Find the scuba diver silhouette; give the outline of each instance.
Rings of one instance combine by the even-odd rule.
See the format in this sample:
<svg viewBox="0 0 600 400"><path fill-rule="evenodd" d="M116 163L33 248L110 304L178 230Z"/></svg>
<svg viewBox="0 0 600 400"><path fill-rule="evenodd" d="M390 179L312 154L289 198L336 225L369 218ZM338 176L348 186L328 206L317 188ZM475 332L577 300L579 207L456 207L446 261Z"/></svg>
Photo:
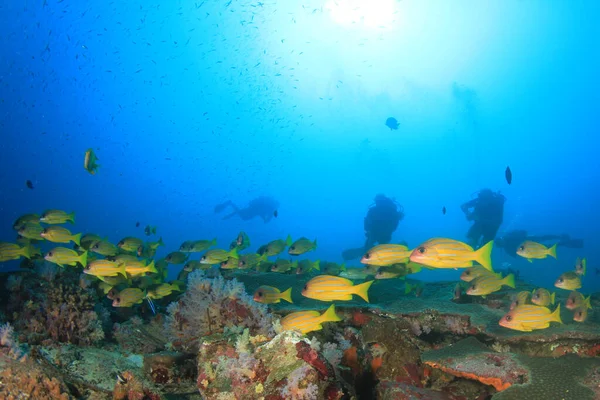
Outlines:
<svg viewBox="0 0 600 400"><path fill-rule="evenodd" d="M228 200L215 206L214 211L216 213L220 213L228 207L233 208L233 212L224 216L222 219L228 219L236 215L240 217L242 220L247 221L257 217L262 218L265 223L269 222L276 214L279 207L279 203L271 197L265 196L261 196L254 199L244 208L240 208L230 200Z"/></svg>

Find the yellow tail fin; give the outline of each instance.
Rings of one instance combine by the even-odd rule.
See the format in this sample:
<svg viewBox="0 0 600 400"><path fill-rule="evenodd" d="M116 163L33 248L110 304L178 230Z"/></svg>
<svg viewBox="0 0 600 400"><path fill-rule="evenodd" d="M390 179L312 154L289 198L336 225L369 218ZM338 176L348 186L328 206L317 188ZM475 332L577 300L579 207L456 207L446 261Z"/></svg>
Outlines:
<svg viewBox="0 0 600 400"><path fill-rule="evenodd" d="M554 244L553 246L549 248L548 252L548 256L549 255L556 259L557 257L556 250L557 244Z"/></svg>
<svg viewBox="0 0 600 400"><path fill-rule="evenodd" d="M239 258L237 251L237 248L235 248L231 250L227 253L229 257L232 257L237 259L238 258Z"/></svg>
<svg viewBox="0 0 600 400"><path fill-rule="evenodd" d="M480 264L489 271L493 271L491 259L491 254L493 246L493 241L490 241L482 247L475 252L475 256L474 260Z"/></svg>
<svg viewBox="0 0 600 400"><path fill-rule="evenodd" d="M507 275L503 280L505 285L506 285L512 288L515 288L515 285L514 274L510 273L512 274Z"/></svg>
<svg viewBox="0 0 600 400"><path fill-rule="evenodd" d="M318 271L320 271L320 260L315 260L317 261L313 262L312 267L314 269Z"/></svg>
<svg viewBox="0 0 600 400"><path fill-rule="evenodd" d="M584 277L586 274L587 261L586 258L583 258L581 262L582 268L582 273Z"/></svg>
<svg viewBox="0 0 600 400"><path fill-rule="evenodd" d="M557 307L553 313L551 315L551 321L553 321L563 324L560 314L560 302Z"/></svg>
<svg viewBox="0 0 600 400"><path fill-rule="evenodd" d="M317 239L315 239L313 243L313 245L312 250L316 250L317 246Z"/></svg>
<svg viewBox="0 0 600 400"><path fill-rule="evenodd" d="M217 243L217 238L215 238L210 242L210 246L215 246Z"/></svg>
<svg viewBox="0 0 600 400"><path fill-rule="evenodd" d="M591 304L591 295L586 298L585 299L583 305L589 309L592 309Z"/></svg>
<svg viewBox="0 0 600 400"><path fill-rule="evenodd" d="M375 281L371 280L355 286L355 290L354 293L362 298L367 302L369 302L368 293L368 291L370 287L373 283Z"/></svg>
<svg viewBox="0 0 600 400"><path fill-rule="evenodd" d="M333 304L321 315L320 322L335 322L342 321L342 318L341 318L336 314L335 309L335 304Z"/></svg>
<svg viewBox="0 0 600 400"><path fill-rule="evenodd" d="M79 263L85 268L87 266L87 262L88 252L86 251L84 251L81 255L79 259Z"/></svg>
<svg viewBox="0 0 600 400"><path fill-rule="evenodd" d="M75 224L75 214L76 213L72 212L67 216L67 218L68 216L67 221L69 221L73 224Z"/></svg>
<svg viewBox="0 0 600 400"><path fill-rule="evenodd" d="M281 297L280 298L290 303L293 303L291 296L292 290L291 286L290 288L285 291L281 293Z"/></svg>
<svg viewBox="0 0 600 400"><path fill-rule="evenodd" d="M73 242L78 246L80 246L81 234L80 232L79 234L73 235L72 238Z"/></svg>
<svg viewBox="0 0 600 400"><path fill-rule="evenodd" d="M147 265L148 270L146 271L149 272L154 273L158 273L157 269L156 268L154 260L152 260L150 264Z"/></svg>
<svg viewBox="0 0 600 400"><path fill-rule="evenodd" d="M551 294L550 301L553 306L555 303L555 295L556 293L555 292Z"/></svg>
<svg viewBox="0 0 600 400"><path fill-rule="evenodd" d="M290 246L292 244L292 240L291 235L288 235L286 239L286 243L285 241L286 246Z"/></svg>
<svg viewBox="0 0 600 400"><path fill-rule="evenodd" d="M20 249L20 254L28 259L32 258L31 257L31 245L29 244Z"/></svg>

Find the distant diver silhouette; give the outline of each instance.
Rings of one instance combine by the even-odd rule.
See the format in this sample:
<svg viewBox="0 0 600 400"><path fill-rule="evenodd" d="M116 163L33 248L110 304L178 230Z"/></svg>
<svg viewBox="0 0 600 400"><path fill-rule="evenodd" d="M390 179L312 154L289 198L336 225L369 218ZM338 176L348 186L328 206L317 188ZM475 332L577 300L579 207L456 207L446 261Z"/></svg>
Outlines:
<svg viewBox="0 0 600 400"><path fill-rule="evenodd" d="M268 196L261 196L252 200L251 200L247 207L241 208L236 205L230 200L228 200L215 206L214 211L215 213L219 213L223 211L228 207L233 208L233 212L224 216L223 219L228 219L236 215L240 217L242 220L247 221L257 217L262 218L265 223L269 222L274 216L279 207L278 201Z"/></svg>

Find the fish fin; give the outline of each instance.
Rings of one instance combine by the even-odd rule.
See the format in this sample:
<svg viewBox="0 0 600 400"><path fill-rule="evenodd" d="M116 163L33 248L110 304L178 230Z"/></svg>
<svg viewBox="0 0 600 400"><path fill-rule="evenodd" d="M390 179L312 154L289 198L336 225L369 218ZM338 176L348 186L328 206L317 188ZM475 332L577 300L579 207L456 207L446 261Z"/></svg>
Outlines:
<svg viewBox="0 0 600 400"><path fill-rule="evenodd" d="M88 252L86 251L84 251L81 255L79 259L80 264L85 268L87 266L87 262Z"/></svg>
<svg viewBox="0 0 600 400"><path fill-rule="evenodd" d="M320 260L317 260L312 264L312 268L318 271L320 271Z"/></svg>
<svg viewBox="0 0 600 400"><path fill-rule="evenodd" d="M533 259L529 258L527 258L527 261L531 263L533 263Z"/></svg>
<svg viewBox="0 0 600 400"><path fill-rule="evenodd" d="M347 271L347 269L345 263L343 263L340 267L340 271Z"/></svg>
<svg viewBox="0 0 600 400"><path fill-rule="evenodd" d="M71 222L73 224L75 224L75 214L74 212L70 212L72 213L68 214L68 218L67 220Z"/></svg>
<svg viewBox="0 0 600 400"><path fill-rule="evenodd" d="M582 268L582 273L584 277L586 274L587 262L586 258L583 258L581 262Z"/></svg>
<svg viewBox="0 0 600 400"><path fill-rule="evenodd" d="M210 242L210 246L215 246L217 243L217 238L212 238L214 239Z"/></svg>
<svg viewBox="0 0 600 400"><path fill-rule="evenodd" d="M411 292L413 288L410 284L411 283L406 282L405 287L405 292L404 290L405 295L410 293Z"/></svg>
<svg viewBox="0 0 600 400"><path fill-rule="evenodd" d="M374 281L375 280L371 280L355 286L355 290L354 293L362 298L368 303L369 303L368 292L369 287L371 286Z"/></svg>
<svg viewBox="0 0 600 400"><path fill-rule="evenodd" d="M27 245L22 247L20 251L22 256L28 259L32 258L31 257L31 251L32 249L30 245L29 244Z"/></svg>
<svg viewBox="0 0 600 400"><path fill-rule="evenodd" d="M342 321L342 318L341 318L336 314L335 309L335 304L333 304L321 315L320 320L320 322L335 322Z"/></svg>
<svg viewBox="0 0 600 400"><path fill-rule="evenodd" d="M128 277L125 266L125 263L122 263L118 265L118 269L117 273L122 275L127 279Z"/></svg>
<svg viewBox="0 0 600 400"><path fill-rule="evenodd" d="M313 245L312 250L316 250L317 248L317 239L315 239L313 243Z"/></svg>
<svg viewBox="0 0 600 400"><path fill-rule="evenodd" d="M514 274L510 273L512 274L507 275L503 280L505 285L506 285L514 289L515 287L515 283Z"/></svg>
<svg viewBox="0 0 600 400"><path fill-rule="evenodd" d="M553 306L555 303L555 295L556 293L555 292L551 294L550 301Z"/></svg>
<svg viewBox="0 0 600 400"><path fill-rule="evenodd" d="M557 306L557 307L553 313L551 315L551 321L553 321L563 324L560 314L560 302Z"/></svg>
<svg viewBox="0 0 600 400"><path fill-rule="evenodd" d="M584 307L585 305L588 309L592 309L591 304L591 295L589 296L588 297L584 299Z"/></svg>
<svg viewBox="0 0 600 400"><path fill-rule="evenodd" d="M493 239L475 252L475 260L485 268L490 271L493 271L491 258L491 254L493 246Z"/></svg>
<svg viewBox="0 0 600 400"><path fill-rule="evenodd" d="M82 246L80 244L81 237L81 233L75 235L73 235L71 239L72 239L74 243L78 246Z"/></svg>
<svg viewBox="0 0 600 400"><path fill-rule="evenodd" d="M230 256L228 257L239 258L237 251L237 248L235 248L231 250L227 253Z"/></svg>
<svg viewBox="0 0 600 400"><path fill-rule="evenodd" d="M285 242L286 246L290 246L292 244L292 240L291 235L288 234L288 235Z"/></svg>
<svg viewBox="0 0 600 400"><path fill-rule="evenodd" d="M554 244L553 246L549 248L548 253L551 256L556 259L557 257L556 250L557 244Z"/></svg>
<svg viewBox="0 0 600 400"><path fill-rule="evenodd" d="M154 260L152 260L150 264L147 265L148 270L147 272L155 273L159 273L158 272L156 268Z"/></svg>
<svg viewBox="0 0 600 400"><path fill-rule="evenodd" d="M161 236L158 241L157 247L159 246L163 246L165 245Z"/></svg>
<svg viewBox="0 0 600 400"><path fill-rule="evenodd" d="M291 296L292 290L291 286L290 288L285 291L281 293L281 297L280 298L290 303L293 303Z"/></svg>

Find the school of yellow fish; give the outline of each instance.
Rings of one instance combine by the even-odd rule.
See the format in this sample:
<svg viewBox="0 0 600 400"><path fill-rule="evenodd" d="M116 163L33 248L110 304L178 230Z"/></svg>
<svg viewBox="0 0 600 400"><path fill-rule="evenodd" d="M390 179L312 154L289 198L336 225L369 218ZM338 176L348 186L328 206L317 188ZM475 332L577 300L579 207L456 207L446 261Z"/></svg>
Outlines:
<svg viewBox="0 0 600 400"><path fill-rule="evenodd" d="M41 215L29 214L19 217L12 226L18 233L17 243L0 243L0 262L22 258L42 257L36 244L42 241L64 245L55 247L46 253L42 258L61 267L81 268L86 277L97 282L97 287L111 300L114 307L131 307L146 300L155 312L154 301L185 290L187 274L196 269L207 269L217 264L222 269L254 270L264 272L307 274L314 271L321 273L308 281L299 293L305 297L327 302L352 300L355 295L369 303L369 289L375 279L405 278L424 269L464 269L459 279L468 283L466 294L472 296L486 296L506 286L515 289L514 274L503 276L493 270L491 256L493 241L476 250L461 241L444 238L433 238L412 249L400 244L382 244L369 249L361 259L364 268L347 268L343 265L305 260L298 262L280 258L270 262L268 257L277 257L287 249L290 256L297 256L315 250L318 242L303 237L295 241L290 238L274 240L260 247L256 253L240 253L250 246L249 236L243 231L232 241L228 249L211 248L217 244L217 239L184 241L178 250L155 262L154 257L158 248L164 245L162 238L155 242L147 242L135 237L125 237L115 245L95 234L74 234L61 224L75 224L75 215L61 210L47 210ZM531 292L523 291L517 294L508 312L499 322L500 326L521 331L549 328L551 322L562 323L559 304L553 311L549 308L555 303L555 294L542 287ZM573 312L573 320L584 323L591 308L590 299L575 290L581 288L581 279L586 273L586 259L577 259L574 270L563 273L554 283L557 288L571 291L565 307ZM333 303L324 313L305 311L290 313L280 321L285 330L299 330L302 334L322 329L322 323L341 321ZM260 286L252 296L257 303L274 304L283 300L292 304L292 288L282 291L272 286ZM556 258L556 245L549 248L539 243L525 241L516 253L530 261L550 256ZM166 283L169 264L185 264L176 280ZM421 296L423 285L406 283L405 293L414 292L416 296ZM91 150L85 165L94 174L97 159ZM464 287L459 283L455 289L454 298L458 300L463 294ZM192 253L203 253L197 261L188 259ZM365 280L356 285L352 280ZM72 243L74 248L64 247ZM150 233L156 233L155 226Z"/></svg>

